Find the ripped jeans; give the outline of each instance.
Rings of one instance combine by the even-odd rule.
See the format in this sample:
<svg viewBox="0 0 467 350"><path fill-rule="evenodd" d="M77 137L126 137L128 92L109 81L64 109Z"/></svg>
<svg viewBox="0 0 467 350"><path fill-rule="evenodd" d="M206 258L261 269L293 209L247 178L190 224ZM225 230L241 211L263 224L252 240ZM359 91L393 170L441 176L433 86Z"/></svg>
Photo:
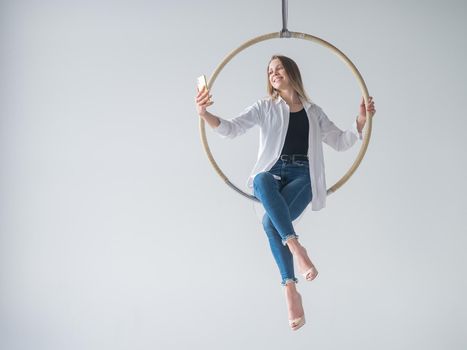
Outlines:
<svg viewBox="0 0 467 350"><path fill-rule="evenodd" d="M254 178L253 182L254 194L261 202L266 212L262 221L263 227L267 235L272 253L280 272L282 280L281 284L284 285L291 282L299 282L294 274L293 257L286 243L289 238L298 238L293 226L292 221L299 217L311 201L312 197L311 184L309 172L309 160L301 160L287 161L279 159L273 167L268 171L257 174Z"/></svg>

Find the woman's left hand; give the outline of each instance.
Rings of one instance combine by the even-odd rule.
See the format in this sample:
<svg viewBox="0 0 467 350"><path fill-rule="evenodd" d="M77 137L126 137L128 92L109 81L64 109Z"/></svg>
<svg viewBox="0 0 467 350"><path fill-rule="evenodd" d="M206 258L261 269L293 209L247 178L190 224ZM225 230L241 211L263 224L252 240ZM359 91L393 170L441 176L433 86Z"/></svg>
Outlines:
<svg viewBox="0 0 467 350"><path fill-rule="evenodd" d="M359 115L357 119L357 128L359 132L362 132L364 126L366 122L367 116L367 112L371 113L373 116L376 112L373 99L370 95L369 97L368 104L365 109L365 102L363 96L362 97L361 102L359 108Z"/></svg>

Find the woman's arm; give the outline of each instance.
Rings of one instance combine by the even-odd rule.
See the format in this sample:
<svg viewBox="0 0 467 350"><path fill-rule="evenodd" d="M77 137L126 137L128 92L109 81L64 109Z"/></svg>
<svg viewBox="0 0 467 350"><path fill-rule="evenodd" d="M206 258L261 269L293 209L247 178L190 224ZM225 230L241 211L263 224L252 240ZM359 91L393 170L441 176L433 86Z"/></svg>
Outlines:
<svg viewBox="0 0 467 350"><path fill-rule="evenodd" d="M367 116L367 111L373 114L374 115L376 111L375 109L374 102L372 96L369 96L369 101L368 106L369 107L365 108L365 102L363 96L360 103L359 114L357 118L357 128L359 133L362 133L362 131L366 122Z"/></svg>
<svg viewBox="0 0 467 350"><path fill-rule="evenodd" d="M207 111L207 107L211 106L214 103L211 99L212 95L209 95L209 91L205 88L201 89L203 90L198 91L196 98L197 109L198 115L202 118L213 128L219 127L220 122L219 118L215 116Z"/></svg>
<svg viewBox="0 0 467 350"><path fill-rule="evenodd" d="M357 129L357 121L354 121L352 127L347 130L342 130L335 125L326 115L322 110L322 109L318 107L318 120L321 132L322 141L330 146L334 149L338 151L344 151L348 149L355 144L357 140L362 139Z"/></svg>
<svg viewBox="0 0 467 350"><path fill-rule="evenodd" d="M216 132L223 137L232 138L236 137L244 133L255 125L260 124L260 115L261 115L259 102L247 108L237 117L231 120L227 120L216 116L206 110L207 107L213 104L207 90L203 88L198 94L196 100L198 112L198 115L206 121L213 129Z"/></svg>
<svg viewBox="0 0 467 350"><path fill-rule="evenodd" d="M323 143L324 142L338 151L345 151L355 144L356 140L362 140L362 131L366 122L367 115L367 111L374 114L375 112L374 103L371 96L369 99L368 107L365 108L365 104L362 96L362 102L361 100L359 115L350 129L344 131L335 126L333 122L329 120L325 113L318 106L318 119L321 130Z"/></svg>
<svg viewBox="0 0 467 350"><path fill-rule="evenodd" d="M220 118L214 115L207 111L205 111L205 112L202 116L200 113L200 117L206 121L212 128L217 128L220 124Z"/></svg>

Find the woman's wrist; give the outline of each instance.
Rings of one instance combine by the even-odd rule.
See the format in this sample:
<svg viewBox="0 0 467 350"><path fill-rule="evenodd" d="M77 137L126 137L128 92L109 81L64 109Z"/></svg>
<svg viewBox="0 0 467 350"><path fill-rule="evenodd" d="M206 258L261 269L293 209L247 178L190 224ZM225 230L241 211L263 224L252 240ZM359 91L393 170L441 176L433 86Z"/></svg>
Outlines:
<svg viewBox="0 0 467 350"><path fill-rule="evenodd" d="M199 114L200 117L213 128L215 128L219 126L220 124L220 119L207 111L205 113L201 114Z"/></svg>
<svg viewBox="0 0 467 350"><path fill-rule="evenodd" d="M356 119L357 129L359 133L361 133L364 127L366 120L366 118L361 116L362 115L358 115Z"/></svg>

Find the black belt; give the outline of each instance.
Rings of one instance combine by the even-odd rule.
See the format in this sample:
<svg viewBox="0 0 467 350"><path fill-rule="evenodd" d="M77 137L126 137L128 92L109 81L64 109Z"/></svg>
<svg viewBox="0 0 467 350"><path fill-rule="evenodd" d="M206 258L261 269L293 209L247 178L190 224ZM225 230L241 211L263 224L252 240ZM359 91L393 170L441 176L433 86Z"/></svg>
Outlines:
<svg viewBox="0 0 467 350"><path fill-rule="evenodd" d="M305 155L296 154L290 155L285 154L280 156L280 160L287 162L302 161L308 161L308 157L309 156Z"/></svg>

